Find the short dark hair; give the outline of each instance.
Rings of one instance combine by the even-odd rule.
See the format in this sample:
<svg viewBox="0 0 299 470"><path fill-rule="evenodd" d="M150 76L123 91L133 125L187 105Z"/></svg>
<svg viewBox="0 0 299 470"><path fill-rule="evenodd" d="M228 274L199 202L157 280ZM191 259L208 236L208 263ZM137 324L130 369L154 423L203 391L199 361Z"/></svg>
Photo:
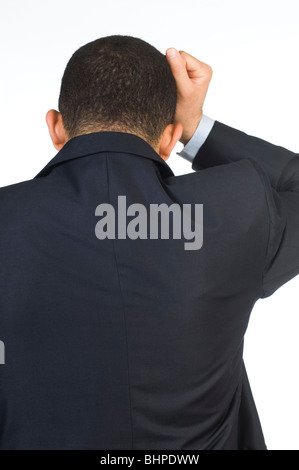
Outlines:
<svg viewBox="0 0 299 470"><path fill-rule="evenodd" d="M174 122L177 95L175 81L165 55L148 43L141 39L129 36L115 35L97 39L79 48L71 57L65 69L62 79L58 106L61 113L64 126L69 138L86 133L112 129L137 134L152 145L157 145L166 126Z"/></svg>

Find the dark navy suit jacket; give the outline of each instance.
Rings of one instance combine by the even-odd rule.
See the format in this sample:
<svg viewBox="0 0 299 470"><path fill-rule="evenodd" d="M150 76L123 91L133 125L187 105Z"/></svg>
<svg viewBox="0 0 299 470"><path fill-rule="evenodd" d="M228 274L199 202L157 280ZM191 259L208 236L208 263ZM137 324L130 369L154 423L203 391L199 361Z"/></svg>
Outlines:
<svg viewBox="0 0 299 470"><path fill-rule="evenodd" d="M5 365L0 365L0 449L203 449L226 450L267 449L243 363L243 340L253 306L258 299L271 295L276 289L299 273L299 163L297 154L217 122L193 162L194 173L175 177L170 168L146 142L135 135L117 132L101 132L74 137L64 147L34 179L0 189L0 339L5 345ZM184 239L98 239L95 234L95 208L102 203L109 203L116 207L118 195L126 195L127 204L203 204L203 247L195 251L184 250Z"/></svg>

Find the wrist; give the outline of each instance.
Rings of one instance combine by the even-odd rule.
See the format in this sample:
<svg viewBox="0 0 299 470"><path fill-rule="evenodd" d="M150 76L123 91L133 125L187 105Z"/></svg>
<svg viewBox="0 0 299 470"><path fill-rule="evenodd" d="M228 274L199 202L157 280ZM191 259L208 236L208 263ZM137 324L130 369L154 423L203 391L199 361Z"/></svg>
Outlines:
<svg viewBox="0 0 299 470"><path fill-rule="evenodd" d="M201 113L197 118L193 118L192 121L184 126L183 127L183 132L181 137L179 141L185 146L191 139L199 125L200 122L203 116L203 112L201 112Z"/></svg>
<svg viewBox="0 0 299 470"><path fill-rule="evenodd" d="M190 162L192 162L209 135L214 125L215 120L203 114L197 128L191 138L178 155Z"/></svg>

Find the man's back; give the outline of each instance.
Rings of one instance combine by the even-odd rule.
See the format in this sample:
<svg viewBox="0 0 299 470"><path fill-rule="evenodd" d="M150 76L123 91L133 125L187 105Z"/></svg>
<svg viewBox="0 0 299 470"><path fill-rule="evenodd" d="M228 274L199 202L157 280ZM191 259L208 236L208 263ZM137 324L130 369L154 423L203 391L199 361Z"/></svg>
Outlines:
<svg viewBox="0 0 299 470"><path fill-rule="evenodd" d="M0 217L5 230L1 230L1 266L0 329L6 350L6 365L0 368L0 449L264 449L265 445L242 360L243 340L252 308L257 299L264 295L263 277L269 249L269 235L275 251L275 240L271 238L269 211L273 205L268 201L262 172L247 158L177 177L148 144L137 136L118 132L101 132L73 138L49 165L33 180L4 188L0 192ZM197 250L184 250L185 239L135 239L117 237L117 207L120 196L126 196L126 205L141 204L150 212L150 204L203 204L203 247ZM96 235L96 208L101 204L112 204L116 214L116 237L100 239ZM285 162L294 156L289 152Z"/></svg>

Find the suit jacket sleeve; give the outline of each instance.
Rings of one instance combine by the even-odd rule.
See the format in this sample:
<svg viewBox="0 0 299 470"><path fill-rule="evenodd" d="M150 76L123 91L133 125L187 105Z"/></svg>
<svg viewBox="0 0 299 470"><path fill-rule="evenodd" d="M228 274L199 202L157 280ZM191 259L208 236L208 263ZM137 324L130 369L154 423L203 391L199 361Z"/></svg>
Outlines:
<svg viewBox="0 0 299 470"><path fill-rule="evenodd" d="M251 161L263 183L265 191L265 198L267 202L269 218L266 222L269 228L269 236L263 276L263 282L261 298L268 297L281 286L299 274L299 155L284 148L277 146L258 138L254 137L216 121L207 139L194 158L192 167L195 171L240 160L247 159Z"/></svg>

